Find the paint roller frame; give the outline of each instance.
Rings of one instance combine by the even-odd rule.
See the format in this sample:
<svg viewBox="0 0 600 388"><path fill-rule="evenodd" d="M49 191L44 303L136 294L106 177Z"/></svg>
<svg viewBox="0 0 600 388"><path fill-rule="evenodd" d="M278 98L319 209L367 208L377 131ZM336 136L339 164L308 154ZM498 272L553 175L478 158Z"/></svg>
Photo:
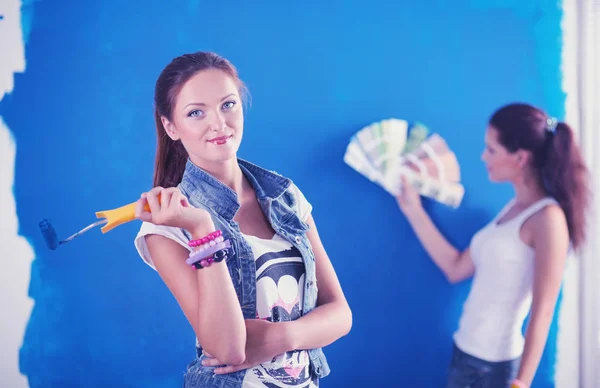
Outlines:
<svg viewBox="0 0 600 388"><path fill-rule="evenodd" d="M59 241L56 231L50 219L45 218L40 221L38 225L43 238L47 246L51 250L56 250L59 246L71 241L77 237L98 226L104 225L101 229L102 233L104 234L125 223L135 220L135 210L136 202L134 202L118 208L96 212L95 215L99 220L87 226L65 239ZM144 211L151 211L147 202L144 207Z"/></svg>

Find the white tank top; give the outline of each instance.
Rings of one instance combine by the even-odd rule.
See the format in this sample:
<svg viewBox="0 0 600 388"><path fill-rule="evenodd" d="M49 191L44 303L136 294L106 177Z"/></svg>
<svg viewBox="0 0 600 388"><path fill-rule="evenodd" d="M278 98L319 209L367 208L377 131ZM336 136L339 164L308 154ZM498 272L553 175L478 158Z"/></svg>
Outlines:
<svg viewBox="0 0 600 388"><path fill-rule="evenodd" d="M472 260L475 267L475 271L470 292L464 306L458 329L453 336L456 346L466 353L481 359L492 362L516 359L522 354L524 345L522 326L531 306L534 264L534 250L520 239L521 225L535 213L546 206L557 203L554 199L548 197L534 203L510 220L496 224L512 207L514 200L510 201L498 215L485 227L473 236L470 247Z"/></svg>

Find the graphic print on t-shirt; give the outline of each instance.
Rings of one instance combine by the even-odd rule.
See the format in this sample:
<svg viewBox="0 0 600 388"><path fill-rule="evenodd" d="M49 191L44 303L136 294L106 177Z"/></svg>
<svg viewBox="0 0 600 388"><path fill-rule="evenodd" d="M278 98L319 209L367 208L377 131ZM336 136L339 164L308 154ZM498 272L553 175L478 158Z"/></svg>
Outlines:
<svg viewBox="0 0 600 388"><path fill-rule="evenodd" d="M257 303L257 318L273 322L286 322L298 319L302 315L304 291L305 268L300 252L286 240L277 235L273 239L269 240L245 236L254 253L256 269L257 285L256 289ZM314 387L319 386L317 380L312 380L309 368L310 363L307 351L290 351L275 357L269 362L262 364L247 371L244 381L244 387Z"/></svg>
<svg viewBox="0 0 600 388"><path fill-rule="evenodd" d="M285 322L297 319L302 315L301 306L303 296L304 266L299 252L294 246L278 252L268 252L255 259L257 279L257 318L266 319L272 322Z"/></svg>

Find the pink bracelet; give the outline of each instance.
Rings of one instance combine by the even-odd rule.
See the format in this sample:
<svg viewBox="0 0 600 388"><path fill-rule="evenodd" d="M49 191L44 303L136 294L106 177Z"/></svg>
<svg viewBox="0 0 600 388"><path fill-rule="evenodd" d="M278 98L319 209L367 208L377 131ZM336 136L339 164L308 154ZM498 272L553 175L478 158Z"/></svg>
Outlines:
<svg viewBox="0 0 600 388"><path fill-rule="evenodd" d="M222 234L221 230L217 230L202 238L194 240L189 241L188 245L191 247L205 246L204 250L205 249L207 249L210 243L220 236L222 236Z"/></svg>
<svg viewBox="0 0 600 388"><path fill-rule="evenodd" d="M223 249L230 248L231 246L229 240L225 241L217 244L208 248L209 249L191 252L189 256L186 260L186 264L192 265L201 260L207 258L211 256L216 252Z"/></svg>
<svg viewBox="0 0 600 388"><path fill-rule="evenodd" d="M223 242L224 240L223 236L219 236L215 238L215 239L203 244L198 246L197 249L193 250L190 254L190 258L193 255L199 254L202 252L206 251L211 248Z"/></svg>
<svg viewBox="0 0 600 388"><path fill-rule="evenodd" d="M528 388L528 386L520 380L518 379L514 379L511 384L511 388Z"/></svg>

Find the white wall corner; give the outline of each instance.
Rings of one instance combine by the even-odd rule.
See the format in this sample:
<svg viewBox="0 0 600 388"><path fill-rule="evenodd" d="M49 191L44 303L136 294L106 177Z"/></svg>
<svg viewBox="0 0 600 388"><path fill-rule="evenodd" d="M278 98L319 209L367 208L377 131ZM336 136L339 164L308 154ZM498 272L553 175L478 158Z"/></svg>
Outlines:
<svg viewBox="0 0 600 388"><path fill-rule="evenodd" d="M562 55L563 89L567 93L566 106L566 120L574 129L589 169L596 172L591 174L592 181L591 188L592 193L591 212L587 231L588 237L586 245L566 273L564 287L564 303L560 314L557 362L557 366L555 379L557 388L600 388L600 286L600 263L597 256L600 249L597 237L600 232L600 195L593 195L600 192L600 155L597 151L600 147L600 134L596 133L600 127L600 72L598 71L600 46L600 0L563 0L563 51Z"/></svg>

